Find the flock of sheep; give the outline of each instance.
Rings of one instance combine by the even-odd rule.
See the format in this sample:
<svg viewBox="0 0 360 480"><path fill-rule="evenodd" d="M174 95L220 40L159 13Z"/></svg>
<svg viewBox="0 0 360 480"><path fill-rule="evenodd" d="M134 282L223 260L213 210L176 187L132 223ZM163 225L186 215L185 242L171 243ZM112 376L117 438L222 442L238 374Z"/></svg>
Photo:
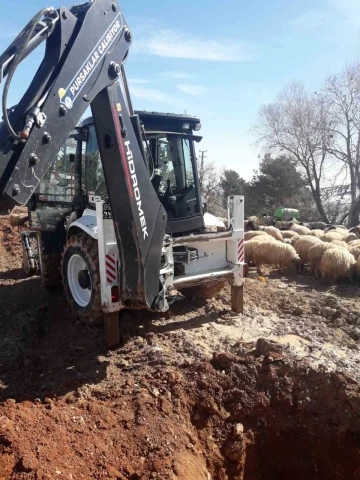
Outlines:
<svg viewBox="0 0 360 480"><path fill-rule="evenodd" d="M294 265L298 273L302 273L305 265L309 267L310 271L317 277L333 283L345 278L351 279L360 274L360 226L348 230L339 226L326 229L312 229L294 222L277 222L275 226L256 226L254 230L245 232L245 261L249 266L256 265L259 275L264 265L278 268L282 271Z"/></svg>

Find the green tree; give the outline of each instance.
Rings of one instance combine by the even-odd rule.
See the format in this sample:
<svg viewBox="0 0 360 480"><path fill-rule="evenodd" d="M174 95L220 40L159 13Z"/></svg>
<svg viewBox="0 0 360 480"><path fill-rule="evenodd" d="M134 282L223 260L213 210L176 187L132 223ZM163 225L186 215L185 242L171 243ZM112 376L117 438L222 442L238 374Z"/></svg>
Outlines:
<svg viewBox="0 0 360 480"><path fill-rule="evenodd" d="M248 183L235 171L230 169L231 170L225 170L220 184L223 191L223 198L224 206L228 205L227 204L227 200L228 196L235 195L245 195L248 187Z"/></svg>
<svg viewBox="0 0 360 480"><path fill-rule="evenodd" d="M265 212L272 215L275 209L280 206L299 209L302 218L309 220L318 218L312 196L306 180L296 167L296 161L285 155L273 158L268 154L261 160L259 171L255 173L250 185L246 190L245 206L247 214L254 214L261 215Z"/></svg>

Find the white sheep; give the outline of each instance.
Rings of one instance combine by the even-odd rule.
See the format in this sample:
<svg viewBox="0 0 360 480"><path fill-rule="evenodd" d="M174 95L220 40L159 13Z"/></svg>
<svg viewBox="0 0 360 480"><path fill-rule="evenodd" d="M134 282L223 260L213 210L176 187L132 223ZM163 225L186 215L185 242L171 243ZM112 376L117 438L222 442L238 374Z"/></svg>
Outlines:
<svg viewBox="0 0 360 480"><path fill-rule="evenodd" d="M258 236L267 235L266 232L262 231L249 231L244 233L244 238L246 241Z"/></svg>
<svg viewBox="0 0 360 480"><path fill-rule="evenodd" d="M341 240L332 240L334 241L330 242L331 243L338 246L345 248L347 250L349 250L349 246L348 245L345 241ZM323 243L328 243L326 242L325 242Z"/></svg>
<svg viewBox="0 0 360 480"><path fill-rule="evenodd" d="M294 237L299 237L299 234L295 232L290 230L285 230L287 231L281 231L282 235L284 239L290 239Z"/></svg>
<svg viewBox="0 0 360 480"><path fill-rule="evenodd" d="M345 237L344 236L342 233L335 230L332 230L327 233L323 235L320 239L325 242L331 242L334 240L341 240Z"/></svg>
<svg viewBox="0 0 360 480"><path fill-rule="evenodd" d="M308 235L313 236L320 238L324 235L324 234L323 230L317 229L313 230L311 230L308 234Z"/></svg>
<svg viewBox="0 0 360 480"><path fill-rule="evenodd" d="M310 248L314 245L322 242L321 241L320 239L316 237L308 235L304 235L306 236L301 236L296 242L294 246L295 249L299 256L301 261L300 266L300 270L302 273L304 265L309 262L309 258L308 257Z"/></svg>
<svg viewBox="0 0 360 480"><path fill-rule="evenodd" d="M326 251L323 255L320 264L319 268L321 276L325 280L329 280L333 283L340 279L345 278L350 278L354 275L356 268L356 261L353 255L343 248L336 247Z"/></svg>
<svg viewBox="0 0 360 480"><path fill-rule="evenodd" d="M283 237L279 229L276 228L272 226L266 226L264 229L265 232L273 237L277 240L279 241L283 241Z"/></svg>
<svg viewBox="0 0 360 480"><path fill-rule="evenodd" d="M306 227L301 225L296 225L296 224L291 226L290 230L295 232L299 234L300 235L305 235L309 234L310 230L310 229Z"/></svg>
<svg viewBox="0 0 360 480"><path fill-rule="evenodd" d="M338 233L342 235L343 237L347 236L350 232L344 227L339 227L338 225L338 227L327 229L326 229L324 233Z"/></svg>
<svg viewBox="0 0 360 480"><path fill-rule="evenodd" d="M293 246L295 246L295 245L300 238L302 238L302 236L300 235L296 235L298 236L295 236L290 239L292 247Z"/></svg>
<svg viewBox="0 0 360 480"><path fill-rule="evenodd" d="M277 267L282 271L283 269L288 267L292 264L297 264L300 260L300 259L294 248L290 245L278 242L279 241L271 241L269 242L260 242L255 249L253 254L255 263L256 263L258 273L261 274L261 267L264 265L269 265Z"/></svg>
<svg viewBox="0 0 360 480"><path fill-rule="evenodd" d="M310 265L312 273L316 276L314 277L319 277L319 267L322 257L325 252L326 251L336 247L334 244L326 242L321 242L315 244L310 247L308 254L308 261Z"/></svg>
<svg viewBox="0 0 360 480"><path fill-rule="evenodd" d="M255 249L259 243L264 242L276 241L274 238L266 234L264 234L266 235L253 237L251 240L248 240L244 242L245 246L245 260L247 264L252 264L254 263L254 259L253 254Z"/></svg>

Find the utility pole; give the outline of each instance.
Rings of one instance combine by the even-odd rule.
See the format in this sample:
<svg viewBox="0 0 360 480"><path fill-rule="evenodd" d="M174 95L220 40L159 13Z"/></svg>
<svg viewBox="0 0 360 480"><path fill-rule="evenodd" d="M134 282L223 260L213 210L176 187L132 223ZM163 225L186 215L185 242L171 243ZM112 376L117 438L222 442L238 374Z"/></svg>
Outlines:
<svg viewBox="0 0 360 480"><path fill-rule="evenodd" d="M203 151L199 150L200 156L201 156L200 163L200 174L199 178L200 182L200 188L204 187L203 186L203 181L204 163L204 159L205 161L207 151Z"/></svg>

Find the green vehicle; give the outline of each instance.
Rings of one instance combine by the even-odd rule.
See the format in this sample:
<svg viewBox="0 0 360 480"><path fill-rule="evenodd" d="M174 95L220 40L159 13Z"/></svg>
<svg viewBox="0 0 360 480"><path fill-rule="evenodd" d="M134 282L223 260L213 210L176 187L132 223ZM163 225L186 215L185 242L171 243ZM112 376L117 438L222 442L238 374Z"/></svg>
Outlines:
<svg viewBox="0 0 360 480"><path fill-rule="evenodd" d="M300 218L299 210L291 208L278 207L275 211L274 216L275 220L279 220L281 221L288 220L294 218L297 220L301 219Z"/></svg>

